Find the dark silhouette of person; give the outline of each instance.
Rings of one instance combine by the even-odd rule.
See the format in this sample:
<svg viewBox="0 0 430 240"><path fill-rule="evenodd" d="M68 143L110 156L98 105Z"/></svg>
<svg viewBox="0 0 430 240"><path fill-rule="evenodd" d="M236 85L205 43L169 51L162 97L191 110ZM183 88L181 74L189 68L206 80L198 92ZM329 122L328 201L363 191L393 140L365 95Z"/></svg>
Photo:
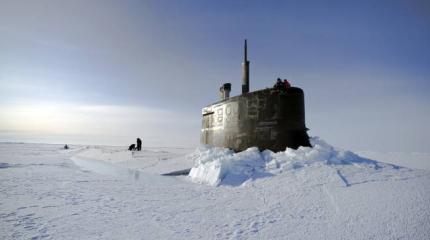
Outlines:
<svg viewBox="0 0 430 240"><path fill-rule="evenodd" d="M291 85L286 78L285 80L284 78L283 84L284 82L284 87L286 90L291 87Z"/></svg>
<svg viewBox="0 0 430 240"><path fill-rule="evenodd" d="M140 138L137 138L137 142L136 149L137 151L141 151L141 148L142 142Z"/></svg>
<svg viewBox="0 0 430 240"><path fill-rule="evenodd" d="M277 81L274 86L274 89L278 90L282 90L284 89L284 85L281 79L282 78L277 78Z"/></svg>
<svg viewBox="0 0 430 240"><path fill-rule="evenodd" d="M135 144L131 144L128 149L130 151L134 151L135 149Z"/></svg>

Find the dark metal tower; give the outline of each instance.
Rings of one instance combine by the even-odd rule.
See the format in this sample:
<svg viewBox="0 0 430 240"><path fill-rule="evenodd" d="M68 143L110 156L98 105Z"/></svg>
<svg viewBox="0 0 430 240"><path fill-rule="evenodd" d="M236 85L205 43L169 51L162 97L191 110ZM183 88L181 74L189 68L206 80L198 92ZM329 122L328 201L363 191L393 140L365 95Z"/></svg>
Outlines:
<svg viewBox="0 0 430 240"><path fill-rule="evenodd" d="M249 91L249 65L250 63L247 58L247 41L245 38L244 53L244 62L242 63L243 69L242 86L242 94L244 93L248 93Z"/></svg>

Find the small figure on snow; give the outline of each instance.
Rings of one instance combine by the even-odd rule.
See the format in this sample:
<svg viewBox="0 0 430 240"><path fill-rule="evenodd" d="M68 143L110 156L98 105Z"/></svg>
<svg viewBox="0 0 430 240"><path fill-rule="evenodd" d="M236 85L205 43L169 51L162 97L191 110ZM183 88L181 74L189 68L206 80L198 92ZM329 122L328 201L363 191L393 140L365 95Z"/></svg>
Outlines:
<svg viewBox="0 0 430 240"><path fill-rule="evenodd" d="M133 151L137 148L135 148L135 144L131 144L128 149L129 151Z"/></svg>
<svg viewBox="0 0 430 240"><path fill-rule="evenodd" d="M136 149L137 151L141 151L141 148L142 142L140 138L137 138L137 142Z"/></svg>
<svg viewBox="0 0 430 240"><path fill-rule="evenodd" d="M64 149L67 149L65 150L69 149L69 147L66 143L66 145L64 145Z"/></svg>

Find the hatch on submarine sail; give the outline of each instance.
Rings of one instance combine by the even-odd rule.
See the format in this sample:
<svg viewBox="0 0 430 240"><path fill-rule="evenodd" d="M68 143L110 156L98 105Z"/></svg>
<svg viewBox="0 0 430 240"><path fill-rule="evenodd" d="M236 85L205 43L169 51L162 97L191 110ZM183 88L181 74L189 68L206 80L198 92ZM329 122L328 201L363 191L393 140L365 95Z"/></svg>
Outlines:
<svg viewBox="0 0 430 240"><path fill-rule="evenodd" d="M268 149L276 152L283 151L287 148L291 148L296 149L301 146L311 147L305 123L305 115L304 94L303 90L297 87L275 87L249 92L249 62L247 58L247 42L245 38L242 86L242 94L230 98L231 84L226 82L220 89L221 100L203 108L202 113L201 143L219 147L231 148L235 151L242 151L255 146L261 150Z"/></svg>

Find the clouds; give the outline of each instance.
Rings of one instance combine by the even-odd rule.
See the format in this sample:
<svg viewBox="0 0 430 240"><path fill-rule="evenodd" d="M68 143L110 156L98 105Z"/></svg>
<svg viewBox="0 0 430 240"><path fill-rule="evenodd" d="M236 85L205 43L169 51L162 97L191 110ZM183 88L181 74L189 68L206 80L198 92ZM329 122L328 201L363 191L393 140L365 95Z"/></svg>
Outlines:
<svg viewBox="0 0 430 240"><path fill-rule="evenodd" d="M348 148L369 148L383 141L382 136L392 130L381 131L384 127L368 127L392 121L393 112L408 112L409 106L418 106L418 110L409 113L414 126L403 126L399 120L395 124L403 133L412 130L417 137L410 135L411 144L425 150L420 139L430 128L425 126L420 134L417 127L429 119L424 102L428 102L430 50L428 46L430 35L427 19L411 10L411 2L392 1L388 3L368 1L358 3L346 2L334 2L272 1L268 2L238 1L197 2L193 1L56 1L48 0L23 2L3 0L0 4L0 98L6 116L16 116L16 108L37 116L38 123L43 131L76 134L84 132L134 135L134 130L126 126L136 125L149 135L160 136L169 131L171 138L197 139L199 134L200 108L217 100L219 86L225 82L232 82L232 96L240 93L242 50L243 39L248 38L251 67L251 91L271 86L277 77L288 78L295 85L305 90L308 124L312 134L321 134L336 145ZM366 115L377 113L380 120L368 122L358 114L353 125L347 113L357 108L368 111ZM36 130L35 124L16 124L8 120L0 125L3 130ZM341 133L357 132L359 128L366 141L346 140ZM404 142L392 140L390 146L394 148L405 147ZM394 99L406 104L391 104ZM165 124L163 119L178 119ZM91 106L93 111L84 111ZM188 129L181 132L176 129Z"/></svg>

